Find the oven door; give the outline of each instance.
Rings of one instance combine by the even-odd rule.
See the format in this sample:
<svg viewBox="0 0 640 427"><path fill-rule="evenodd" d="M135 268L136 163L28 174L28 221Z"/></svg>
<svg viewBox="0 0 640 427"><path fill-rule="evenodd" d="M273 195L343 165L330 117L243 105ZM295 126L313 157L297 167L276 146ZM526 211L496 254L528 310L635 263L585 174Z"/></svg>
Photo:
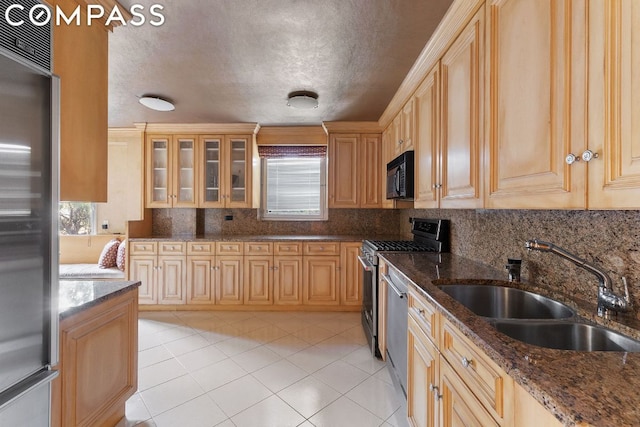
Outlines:
<svg viewBox="0 0 640 427"><path fill-rule="evenodd" d="M377 297L378 289L377 266L371 263L360 255L358 258L361 264L363 271L362 278L363 282L362 285L363 293L362 314L361 319L366 338L370 346L373 355L377 357L381 357L378 347L377 336L377 308L378 304Z"/></svg>

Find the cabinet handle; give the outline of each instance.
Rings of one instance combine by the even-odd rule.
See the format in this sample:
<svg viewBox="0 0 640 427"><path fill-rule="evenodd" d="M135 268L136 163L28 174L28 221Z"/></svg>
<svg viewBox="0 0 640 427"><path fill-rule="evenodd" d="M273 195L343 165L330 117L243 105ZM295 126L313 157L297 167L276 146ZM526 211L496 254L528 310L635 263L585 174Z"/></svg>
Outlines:
<svg viewBox="0 0 640 427"><path fill-rule="evenodd" d="M425 310L423 309L418 309L419 314L423 317L425 316Z"/></svg>
<svg viewBox="0 0 640 427"><path fill-rule="evenodd" d="M467 359L466 357L462 357L461 362L461 363L464 368L468 368L472 363L472 359Z"/></svg>
<svg viewBox="0 0 640 427"><path fill-rule="evenodd" d="M570 165L576 162L580 161L580 158L573 154L574 153L569 153L565 158L565 160L566 164Z"/></svg>
<svg viewBox="0 0 640 427"><path fill-rule="evenodd" d="M257 250L259 251L262 250L261 246L257 246L256 249Z"/></svg>
<svg viewBox="0 0 640 427"><path fill-rule="evenodd" d="M439 394L439 388L436 386L432 384L430 384L429 388L430 390L433 394L436 401L442 398L442 395Z"/></svg>
<svg viewBox="0 0 640 427"><path fill-rule="evenodd" d="M442 188L442 184L434 184L433 187L434 189L438 189Z"/></svg>
<svg viewBox="0 0 640 427"><path fill-rule="evenodd" d="M595 158L599 158L599 154L594 152L590 150L585 150L582 154L582 160L585 160L583 161L588 162Z"/></svg>

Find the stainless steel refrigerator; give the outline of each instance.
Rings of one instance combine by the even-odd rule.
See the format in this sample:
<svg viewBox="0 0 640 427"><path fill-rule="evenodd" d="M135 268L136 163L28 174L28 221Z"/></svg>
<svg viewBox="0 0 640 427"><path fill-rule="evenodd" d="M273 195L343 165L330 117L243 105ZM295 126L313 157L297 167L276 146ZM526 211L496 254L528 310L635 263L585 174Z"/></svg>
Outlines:
<svg viewBox="0 0 640 427"><path fill-rule="evenodd" d="M0 426L48 426L50 422L50 383L57 373L50 368L57 363L58 316L57 305L57 197L58 81L45 66L31 60L30 55L50 49L45 42L31 39L24 28L13 29L0 27L0 147ZM3 13L6 8L6 0L1 0L0 8Z"/></svg>

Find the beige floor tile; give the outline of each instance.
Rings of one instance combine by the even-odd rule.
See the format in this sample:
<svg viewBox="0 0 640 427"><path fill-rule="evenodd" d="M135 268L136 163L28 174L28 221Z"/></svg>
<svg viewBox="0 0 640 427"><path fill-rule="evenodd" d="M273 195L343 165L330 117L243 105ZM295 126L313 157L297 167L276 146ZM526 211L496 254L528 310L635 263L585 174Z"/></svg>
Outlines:
<svg viewBox="0 0 640 427"><path fill-rule="evenodd" d="M372 356L371 350L367 347L362 347L357 350L341 359L364 371L372 375L378 372L380 369L385 368L385 362Z"/></svg>
<svg viewBox="0 0 640 427"><path fill-rule="evenodd" d="M223 352L229 356L235 356L244 352L263 345L260 343L244 337L235 337L215 344Z"/></svg>
<svg viewBox="0 0 640 427"><path fill-rule="evenodd" d="M171 359L173 356L163 345L159 345L148 349L139 351L138 356L138 370L152 365L157 363Z"/></svg>
<svg viewBox="0 0 640 427"><path fill-rule="evenodd" d="M387 383L391 385L393 385L393 381L390 373L388 367L383 368L385 369L380 369L375 375L374 373L374 377Z"/></svg>
<svg viewBox="0 0 640 427"><path fill-rule="evenodd" d="M311 346L309 343L293 335L288 335L281 338L271 342L267 343L265 346L283 357L289 356Z"/></svg>
<svg viewBox="0 0 640 427"><path fill-rule="evenodd" d="M187 371L176 359L172 358L165 361L161 362L155 364L139 370L138 375L138 389L141 391L146 390L173 379L187 374Z"/></svg>
<svg viewBox="0 0 640 427"><path fill-rule="evenodd" d="M407 411L406 404L402 404L400 408L393 413L386 421L386 425L394 427L409 427L410 425L407 416Z"/></svg>
<svg viewBox="0 0 640 427"><path fill-rule="evenodd" d="M293 335L311 344L315 344L319 342L323 341L337 334L336 333L323 328L316 325L309 325L297 331L293 332Z"/></svg>
<svg viewBox="0 0 640 427"><path fill-rule="evenodd" d="M200 427L211 427L224 421L229 418L224 413L214 402L210 397L205 394L167 411L155 417L154 420L158 427L175 427L179 426Z"/></svg>
<svg viewBox="0 0 640 427"><path fill-rule="evenodd" d="M285 359L270 365L251 374L274 393L275 393L295 383L308 375L306 372L289 361Z"/></svg>
<svg viewBox="0 0 640 427"><path fill-rule="evenodd" d="M313 377L307 377L279 392L278 396L306 418L310 417L334 401L342 395L332 388Z"/></svg>
<svg viewBox="0 0 640 427"><path fill-rule="evenodd" d="M333 353L330 349L316 346L313 346L287 357L288 361L289 360L310 374L332 363L340 358L340 354Z"/></svg>
<svg viewBox="0 0 640 427"><path fill-rule="evenodd" d="M187 375L174 379L147 390L139 392L152 417L154 417L164 412L174 408L195 398L204 394L204 390L188 374Z"/></svg>
<svg viewBox="0 0 640 427"><path fill-rule="evenodd" d="M247 409L232 418L232 422L238 427L295 427L305 421L303 417L283 401L274 394L266 399Z"/></svg>
<svg viewBox="0 0 640 427"><path fill-rule="evenodd" d="M138 350L141 351L157 347L162 345L162 341L159 336L155 333L146 333L139 330L138 339Z"/></svg>
<svg viewBox="0 0 640 427"><path fill-rule="evenodd" d="M236 363L232 360L228 358L203 368L191 373L194 379L207 391L213 390L242 377L247 375L248 373Z"/></svg>
<svg viewBox="0 0 640 427"><path fill-rule="evenodd" d="M250 318L230 323L230 325L239 330L243 335L249 332L266 327L268 323L261 319L253 317Z"/></svg>
<svg viewBox="0 0 640 427"><path fill-rule="evenodd" d="M253 372L272 364L280 360L281 356L264 346L260 346L233 357L233 360L244 369L248 372Z"/></svg>
<svg viewBox="0 0 640 427"><path fill-rule="evenodd" d="M376 416L349 399L343 396L315 415L308 420L317 427L378 427L385 421Z"/></svg>
<svg viewBox="0 0 640 427"><path fill-rule="evenodd" d="M203 337L198 334L195 334L190 336L166 343L164 346L176 357L196 350L207 346L212 344Z"/></svg>
<svg viewBox="0 0 640 427"><path fill-rule="evenodd" d="M151 416L139 393L137 393L129 399L126 403L125 408L125 418L129 424L127 424L127 427L130 425L135 425L143 421L150 420Z"/></svg>
<svg viewBox="0 0 640 427"><path fill-rule="evenodd" d="M214 427L236 427L230 419L228 419L217 425Z"/></svg>
<svg viewBox="0 0 640 427"><path fill-rule="evenodd" d="M207 346L185 354L178 356L177 359L189 372L193 372L223 360L228 357L214 345L209 345Z"/></svg>
<svg viewBox="0 0 640 427"><path fill-rule="evenodd" d="M335 354L339 358L343 357L363 347L363 345L354 342L349 338L338 335L332 337L318 343L315 346L324 350L328 351L332 354Z"/></svg>
<svg viewBox="0 0 640 427"><path fill-rule="evenodd" d="M250 376L246 376L231 382L208 393L208 394L224 412L227 416L232 417L237 414L272 395L270 391L256 379Z"/></svg>
<svg viewBox="0 0 640 427"><path fill-rule="evenodd" d="M290 333L273 325L269 324L264 327L254 330L243 335L244 338L250 339L260 343L265 344L271 342L289 335Z"/></svg>
<svg viewBox="0 0 640 427"><path fill-rule="evenodd" d="M208 341L213 344L228 340L240 336L240 332L236 329L230 325L225 323L226 324L222 324L212 325L210 329L204 330L198 329L198 334L203 337Z"/></svg>
<svg viewBox="0 0 640 427"><path fill-rule="evenodd" d="M346 393L364 381L369 378L369 374L341 360L340 361L336 361L314 373L312 376L317 379L343 394Z"/></svg>
<svg viewBox="0 0 640 427"><path fill-rule="evenodd" d="M385 420L400 408L401 402L393 386L374 377L371 377L366 380L347 393L346 396L358 404L381 418Z"/></svg>
<svg viewBox="0 0 640 427"><path fill-rule="evenodd" d="M177 326L177 327L165 330L156 334L159 338L162 343L165 344L177 340L191 336L196 334L195 330L187 326Z"/></svg>

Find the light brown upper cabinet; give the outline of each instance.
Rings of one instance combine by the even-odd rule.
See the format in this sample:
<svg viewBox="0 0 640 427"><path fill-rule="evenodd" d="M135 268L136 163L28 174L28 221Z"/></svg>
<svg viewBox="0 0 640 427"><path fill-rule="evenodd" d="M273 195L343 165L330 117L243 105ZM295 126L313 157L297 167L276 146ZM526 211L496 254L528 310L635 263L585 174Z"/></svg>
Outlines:
<svg viewBox="0 0 640 427"><path fill-rule="evenodd" d="M483 33L484 11L482 7L472 18L443 56L440 62L436 63L415 92L412 99L412 108L415 112L416 150L416 182L414 208L483 208L483 95L483 72L484 64Z"/></svg>
<svg viewBox="0 0 640 427"><path fill-rule="evenodd" d="M382 208L383 190L383 177L384 165L382 157L381 133L329 133L329 208ZM337 125L326 124L330 128Z"/></svg>
<svg viewBox="0 0 640 427"><path fill-rule="evenodd" d="M226 135L224 136L200 136L199 141L200 176L199 181L202 185L199 192L198 206L205 208L227 207L232 208L247 208L252 207L252 137L248 135Z"/></svg>
<svg viewBox="0 0 640 427"><path fill-rule="evenodd" d="M406 151L414 149L414 125L415 121L414 108L414 99L409 99L393 122L394 126L393 128L394 142L394 158Z"/></svg>
<svg viewBox="0 0 640 427"><path fill-rule="evenodd" d="M414 208L437 208L439 204L439 188L437 184L439 180L440 130L440 99L439 92L440 76L438 63L427 76L417 90L414 96L417 121L415 156L415 186L414 191L415 197Z"/></svg>
<svg viewBox="0 0 640 427"><path fill-rule="evenodd" d="M147 159L146 205L149 208L197 207L197 192L199 187L197 179L197 153L196 148L197 136L191 135L147 135L146 161Z"/></svg>
<svg viewBox="0 0 640 427"><path fill-rule="evenodd" d="M588 5L589 27L589 57L588 148L599 156L588 162L588 207L592 209L640 209L640 99L638 95L640 91L640 3L633 0L609 1L591 0Z"/></svg>
<svg viewBox="0 0 640 427"><path fill-rule="evenodd" d="M541 2L536 0L493 0L488 2L487 49L488 71L487 131L488 149L488 187L486 205L491 208L585 208L585 184L586 162L578 160L569 165L565 159L571 153L579 159L586 148L587 81L586 76L586 1Z"/></svg>
<svg viewBox="0 0 640 427"><path fill-rule="evenodd" d="M67 201L82 201L107 202L107 171L108 93L108 34L110 27L104 25L103 21L87 25L85 14L84 2L69 0L54 0L49 3L60 8L70 17L72 11L79 7L82 17L80 25L53 25L53 72L60 77L60 199ZM103 4L107 10L116 3L108 0ZM109 16L108 10L104 16Z"/></svg>

